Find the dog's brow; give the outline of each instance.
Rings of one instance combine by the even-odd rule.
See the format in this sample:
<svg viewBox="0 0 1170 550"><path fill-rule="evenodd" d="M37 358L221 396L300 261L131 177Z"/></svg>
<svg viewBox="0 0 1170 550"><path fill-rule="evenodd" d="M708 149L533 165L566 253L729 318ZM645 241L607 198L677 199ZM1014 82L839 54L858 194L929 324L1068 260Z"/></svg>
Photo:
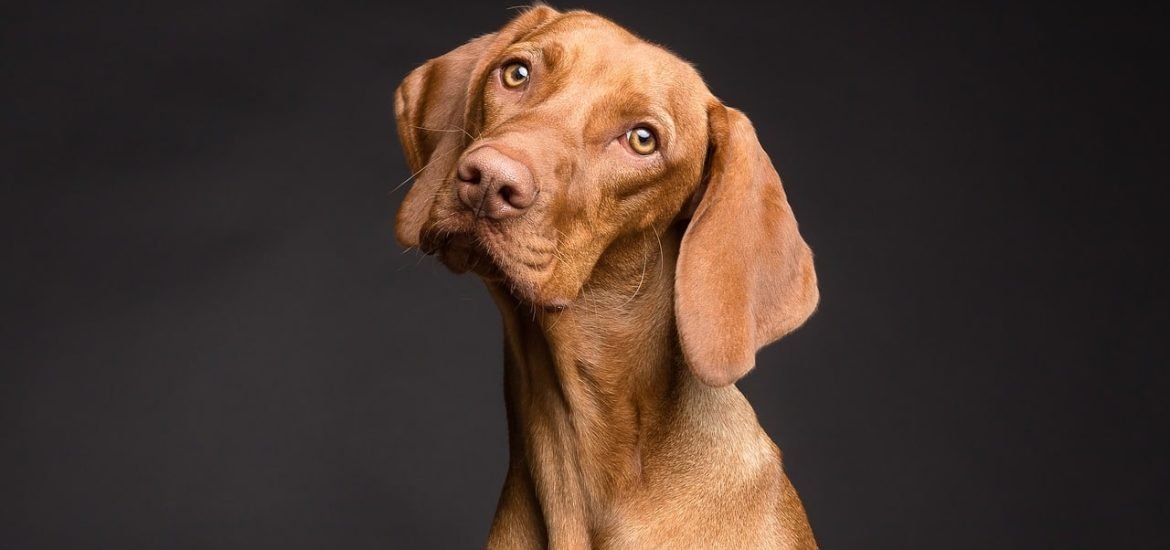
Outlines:
<svg viewBox="0 0 1170 550"><path fill-rule="evenodd" d="M620 126L647 123L653 126L663 146L668 146L675 138L675 127L674 120L669 111L647 94L633 93L622 89L609 92L604 99L591 105L586 132L609 132Z"/></svg>
<svg viewBox="0 0 1170 550"><path fill-rule="evenodd" d="M498 61L502 62L512 58L521 57L530 59L534 62L547 63L542 48L536 44L531 42L520 42L507 47L500 55Z"/></svg>

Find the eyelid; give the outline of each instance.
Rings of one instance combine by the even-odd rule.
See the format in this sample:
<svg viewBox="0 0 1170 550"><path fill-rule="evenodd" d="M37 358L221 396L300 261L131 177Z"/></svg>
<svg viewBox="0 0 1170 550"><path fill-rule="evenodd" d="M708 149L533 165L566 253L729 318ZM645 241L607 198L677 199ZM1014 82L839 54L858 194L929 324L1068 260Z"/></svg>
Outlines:
<svg viewBox="0 0 1170 550"><path fill-rule="evenodd" d="M520 57L506 57L503 61L499 63L498 67L502 69L514 64L521 64L528 68L531 72L533 64L527 59Z"/></svg>
<svg viewBox="0 0 1170 550"><path fill-rule="evenodd" d="M660 148L666 147L673 143L674 135L674 122L667 112L655 106L651 106L648 112L641 118L641 122L643 123L654 132L659 144Z"/></svg>
<svg viewBox="0 0 1170 550"><path fill-rule="evenodd" d="M501 68L513 62L521 62L528 66L531 72L540 60L541 56L540 50L531 46L520 46L515 45L501 55L499 66Z"/></svg>

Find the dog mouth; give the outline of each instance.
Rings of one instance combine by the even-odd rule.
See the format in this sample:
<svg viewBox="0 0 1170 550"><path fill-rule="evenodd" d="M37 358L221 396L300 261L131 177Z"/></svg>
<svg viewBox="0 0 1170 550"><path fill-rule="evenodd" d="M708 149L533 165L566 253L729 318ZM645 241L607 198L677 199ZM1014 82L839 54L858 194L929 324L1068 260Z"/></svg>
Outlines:
<svg viewBox="0 0 1170 550"><path fill-rule="evenodd" d="M426 254L433 255L450 270L458 274L473 272L490 283L495 283L521 301L546 309L561 310L568 305L568 300L545 296L541 291L542 283L550 278L559 260L555 243L528 243L521 239L512 238L504 231L490 224L471 223L448 227L433 225L424 231L420 240L420 250Z"/></svg>
<svg viewBox="0 0 1170 550"><path fill-rule="evenodd" d="M491 256L476 236L471 232L442 234L436 232L424 237L420 243L420 249L426 254L435 256L438 260L454 272L460 274L471 271L490 281L497 281L506 278L503 270Z"/></svg>

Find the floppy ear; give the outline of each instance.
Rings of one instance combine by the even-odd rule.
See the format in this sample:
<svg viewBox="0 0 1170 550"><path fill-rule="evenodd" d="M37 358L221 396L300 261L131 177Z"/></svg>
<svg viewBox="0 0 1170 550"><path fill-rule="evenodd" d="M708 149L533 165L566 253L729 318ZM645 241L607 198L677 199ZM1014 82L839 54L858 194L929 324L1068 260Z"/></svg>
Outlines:
<svg viewBox="0 0 1170 550"><path fill-rule="evenodd" d="M420 232L428 218L431 207L442 182L451 172L457 159L468 144L467 112L476 106L486 73L492 69L488 65L505 47L560 14L547 6L539 5L520 14L499 31L479 37L440 57L432 59L411 72L398 87L395 94L395 109L398 133L414 182L401 205L396 220L396 238L405 247L418 246Z"/></svg>
<svg viewBox="0 0 1170 550"><path fill-rule="evenodd" d="M735 382L754 367L756 351L800 326L814 311L819 297L811 251L800 235L777 172L758 141L750 121L739 111L714 102L708 110L710 148L705 190L682 239L676 270L675 306L682 351L695 376L709 386L723 386Z"/></svg>

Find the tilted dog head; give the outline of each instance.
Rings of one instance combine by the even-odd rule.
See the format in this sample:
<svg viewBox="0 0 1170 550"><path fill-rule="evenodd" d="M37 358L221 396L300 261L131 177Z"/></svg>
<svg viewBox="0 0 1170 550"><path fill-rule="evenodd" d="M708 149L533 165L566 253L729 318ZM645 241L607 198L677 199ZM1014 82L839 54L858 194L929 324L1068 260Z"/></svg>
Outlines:
<svg viewBox="0 0 1170 550"><path fill-rule="evenodd" d="M675 268L675 311L681 346L689 365L700 380L715 387L733 382L753 367L757 350L801 325L815 307L819 296L810 250L801 237L778 176L746 116L716 100L692 66L601 17L585 12L562 13L539 5L515 18L499 31L474 40L413 70L398 88L395 100L399 137L416 178L398 213L396 232L400 243L437 254L452 271L473 270L489 280L503 282L518 299L545 308L571 307L615 241L651 230L660 235L673 223L686 223Z"/></svg>

